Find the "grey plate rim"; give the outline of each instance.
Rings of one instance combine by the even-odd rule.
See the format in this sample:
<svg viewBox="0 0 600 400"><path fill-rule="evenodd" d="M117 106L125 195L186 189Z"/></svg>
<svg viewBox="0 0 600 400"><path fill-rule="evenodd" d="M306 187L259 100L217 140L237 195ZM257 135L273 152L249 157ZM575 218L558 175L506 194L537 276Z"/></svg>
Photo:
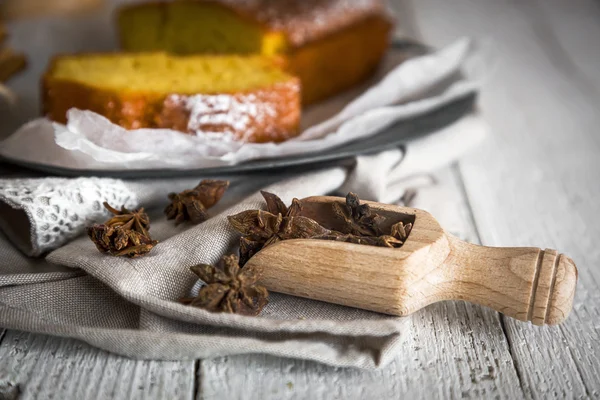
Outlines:
<svg viewBox="0 0 600 400"><path fill-rule="evenodd" d="M271 173L276 169L282 172L303 166L307 171L332 165L350 165L357 155L371 154L397 147L401 147L411 140L428 135L456 121L474 109L478 93L470 93L450 103L443 105L425 114L405 121L401 121L370 137L343 144L321 152L278 158L252 160L244 163L230 166L190 169L169 169L123 170L102 170L69 168L37 163L15 159L0 155L0 162L12 165L32 171L49 175L71 177L83 177L88 176L130 179L167 178L205 176L225 176L235 174L266 174ZM431 48L418 42L403 39L393 41L391 47L408 52L419 54L430 52Z"/></svg>
<svg viewBox="0 0 600 400"><path fill-rule="evenodd" d="M321 168L330 165L342 165L350 163L356 156L380 152L384 150L403 146L410 140L426 136L456 121L474 109L478 93L471 93L465 96L425 114L409 120L401 121L370 137L345 144L325 151L312 154L262 160L255 160L236 165L219 167L190 169L110 170L76 169L34 163L0 156L0 161L35 171L51 175L73 177L86 176L107 177L131 179L189 177L198 176L224 176L243 173L266 173L271 172L275 169L282 171L301 166L305 166L309 169Z"/></svg>

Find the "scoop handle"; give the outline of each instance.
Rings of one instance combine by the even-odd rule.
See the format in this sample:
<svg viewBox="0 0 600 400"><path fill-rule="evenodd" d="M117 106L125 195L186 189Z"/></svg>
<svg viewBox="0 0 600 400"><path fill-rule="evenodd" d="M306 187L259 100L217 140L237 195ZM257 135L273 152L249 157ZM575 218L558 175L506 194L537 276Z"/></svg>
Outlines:
<svg viewBox="0 0 600 400"><path fill-rule="evenodd" d="M576 266L570 258L551 249L542 250L538 248L499 248L480 246L465 242L448 234L450 253L442 268L446 283L445 297L460 300L464 300L490 307L506 315L524 321L530 321L536 325L554 325L563 322L571 311L578 274Z"/></svg>

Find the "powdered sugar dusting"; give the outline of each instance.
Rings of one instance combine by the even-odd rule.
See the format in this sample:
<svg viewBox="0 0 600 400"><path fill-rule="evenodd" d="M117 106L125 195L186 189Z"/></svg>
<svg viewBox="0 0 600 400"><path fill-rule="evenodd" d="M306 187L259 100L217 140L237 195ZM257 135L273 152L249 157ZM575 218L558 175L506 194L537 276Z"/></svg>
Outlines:
<svg viewBox="0 0 600 400"><path fill-rule="evenodd" d="M196 135L218 135L225 136L229 139L252 142L257 141L280 141L296 134L298 128L300 107L299 86L296 78L286 82L282 82L266 88L251 91L232 94L208 94L186 95L173 94L167 97L164 102L159 121L159 126L170 127Z"/></svg>
<svg viewBox="0 0 600 400"><path fill-rule="evenodd" d="M369 15L380 15L388 17L388 11L384 0L305 0L292 2L281 0L216 0L219 2L235 9L245 14L251 15L272 29L285 32L292 44L298 46L345 27Z"/></svg>

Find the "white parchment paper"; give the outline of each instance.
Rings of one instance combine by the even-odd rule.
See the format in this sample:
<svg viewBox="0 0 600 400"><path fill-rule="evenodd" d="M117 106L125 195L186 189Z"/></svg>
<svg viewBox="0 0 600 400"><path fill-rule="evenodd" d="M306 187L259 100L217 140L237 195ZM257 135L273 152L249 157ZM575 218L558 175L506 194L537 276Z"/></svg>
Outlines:
<svg viewBox="0 0 600 400"><path fill-rule="evenodd" d="M232 165L255 159L261 159L316 152L335 147L348 142L369 137L397 122L423 115L451 102L469 95L477 90L477 84L459 73L474 54L472 43L464 38L437 52L410 59L395 66L378 82L340 107L340 102L327 105L331 109L338 107L333 114L317 107L305 114L302 133L294 139L281 143L241 143L222 135L209 134L187 135L170 129L148 129L126 130L91 111L72 109L68 112L68 121L66 125L54 123L44 118L34 120L24 125L0 144L0 155L10 159L75 169L121 170L126 169L160 169L165 168L192 169Z"/></svg>

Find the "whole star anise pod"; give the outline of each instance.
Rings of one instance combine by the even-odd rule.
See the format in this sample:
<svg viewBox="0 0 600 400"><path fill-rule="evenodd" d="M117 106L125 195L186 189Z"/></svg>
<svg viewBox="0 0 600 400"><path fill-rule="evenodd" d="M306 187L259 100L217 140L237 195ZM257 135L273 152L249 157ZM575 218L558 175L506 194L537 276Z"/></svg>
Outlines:
<svg viewBox="0 0 600 400"><path fill-rule="evenodd" d="M333 211L336 216L343 221L343 227L339 230L343 233L359 236L380 236L382 233L380 227L381 222L383 218L373 212L368 204L361 204L357 195L351 192L346 195L346 202L344 206L337 203L333 204Z"/></svg>
<svg viewBox="0 0 600 400"><path fill-rule="evenodd" d="M190 268L206 285L201 288L196 298L185 298L180 300L182 303L205 309L212 312L221 312L257 316L268 302L268 293L267 289L256 284L259 277L254 269L246 268L240 268L238 256L228 255L222 258L217 266L201 264Z"/></svg>
<svg viewBox="0 0 600 400"><path fill-rule="evenodd" d="M144 207L136 210L129 210L123 206L122 206L120 211L112 207L106 202L102 203L106 209L115 215L103 224L112 227L122 227L123 229L127 229L135 231L149 238L150 220L148 216L144 211Z"/></svg>
<svg viewBox="0 0 600 400"><path fill-rule="evenodd" d="M268 192L261 192L267 203L267 211L257 210L250 210L228 217L229 222L243 235L240 241L240 265L245 265L249 258L266 246L281 240L308 238L325 235L331 232L312 219L299 215L302 207L299 199L293 199L291 206L287 208L278 196Z"/></svg>
<svg viewBox="0 0 600 400"><path fill-rule="evenodd" d="M412 227L410 223L406 224L399 222L391 226L390 234L384 234L381 227L384 218L373 212L368 204L360 204L360 200L356 194L350 192L346 197L346 202L344 206L335 203L333 207L333 211L336 216L343 221L342 234L335 232L317 238L319 239L334 240L352 243L376 246L397 248L402 246L406 240Z"/></svg>
<svg viewBox="0 0 600 400"><path fill-rule="evenodd" d="M185 221L189 221L196 224L206 221L209 217L207 210L216 204L221 198L229 185L229 181L215 180L203 180L193 189L185 190L179 193L171 193L167 196L171 202L164 211L168 219L175 219L176 226Z"/></svg>
<svg viewBox="0 0 600 400"><path fill-rule="evenodd" d="M145 235L134 230L129 229L122 226L110 226L106 224L98 224L87 228L87 234L94 243L100 252L104 253L108 253L114 256L127 256L131 258L137 257L148 253L158 242Z"/></svg>

